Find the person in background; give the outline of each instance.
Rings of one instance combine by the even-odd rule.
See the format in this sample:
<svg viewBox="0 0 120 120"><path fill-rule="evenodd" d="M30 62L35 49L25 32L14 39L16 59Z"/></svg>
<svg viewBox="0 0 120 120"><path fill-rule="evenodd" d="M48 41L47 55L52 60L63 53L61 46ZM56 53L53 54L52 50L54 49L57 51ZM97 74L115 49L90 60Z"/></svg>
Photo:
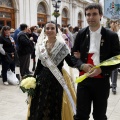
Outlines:
<svg viewBox="0 0 120 120"><path fill-rule="evenodd" d="M1 35L2 26L0 24L0 37Z"/></svg>
<svg viewBox="0 0 120 120"><path fill-rule="evenodd" d="M70 24L70 26L68 26L69 31L72 35L74 31L73 32L73 28Z"/></svg>
<svg viewBox="0 0 120 120"><path fill-rule="evenodd" d="M0 24L0 35L1 37L1 32L2 26ZM0 65L1 63L1 53L0 55ZM1 78L1 74L0 76Z"/></svg>
<svg viewBox="0 0 120 120"><path fill-rule="evenodd" d="M118 77L118 69L117 68L113 70L111 75L111 79L112 85L111 84L112 89L112 93L115 94L116 94L117 81ZM118 30L118 26L117 21L110 21L110 30L117 33Z"/></svg>
<svg viewBox="0 0 120 120"><path fill-rule="evenodd" d="M118 32L117 33L119 37L119 47L120 45L120 23L118 23ZM118 71L120 74L120 68L119 66Z"/></svg>
<svg viewBox="0 0 120 120"><path fill-rule="evenodd" d="M39 37L41 33L42 29L43 28L39 28L37 29L38 37Z"/></svg>
<svg viewBox="0 0 120 120"><path fill-rule="evenodd" d="M35 53L35 47L37 42L38 36L37 30L37 26L32 26L31 28L30 26L31 34L32 38L33 36L34 49L33 54L32 52L31 57L33 60L33 66L32 71L36 70L35 69L36 64Z"/></svg>
<svg viewBox="0 0 120 120"><path fill-rule="evenodd" d="M64 38L65 42L68 46L70 48L69 44L69 40L65 33L65 31L63 27L61 29L63 40Z"/></svg>
<svg viewBox="0 0 120 120"><path fill-rule="evenodd" d="M74 30L73 35L73 44L74 46L74 42L78 33L79 29L80 28L76 26L75 28L74 26L73 32Z"/></svg>
<svg viewBox="0 0 120 120"><path fill-rule="evenodd" d="M17 43L18 34L21 30L20 31L20 27L18 28L14 31L14 36L13 37L15 41L16 47L17 50L18 48L18 41Z"/></svg>
<svg viewBox="0 0 120 120"><path fill-rule="evenodd" d="M119 39L120 42L120 23L118 23L119 28L118 26L118 33L117 31Z"/></svg>
<svg viewBox="0 0 120 120"><path fill-rule="evenodd" d="M27 74L31 74L30 70L29 72L30 59L30 55L33 51L34 47L33 49L33 41L32 43L33 38L31 37L30 39L27 34L28 30L28 26L25 24L21 24L20 26L20 30L21 30L18 35L18 48L19 48L17 52L18 52L19 59L20 63L20 72L22 79L23 77L23 76Z"/></svg>
<svg viewBox="0 0 120 120"><path fill-rule="evenodd" d="M71 46L71 50L73 47L74 40L73 37L73 28L70 24L66 29L67 29L67 35L69 38Z"/></svg>
<svg viewBox="0 0 120 120"><path fill-rule="evenodd" d="M15 42L16 47L16 51L18 51L18 44L17 37L18 39L18 34L21 30L20 31L20 27L18 28L14 31L14 35L13 38ZM17 53L15 56L15 65L18 67L20 67L20 63Z"/></svg>
<svg viewBox="0 0 120 120"><path fill-rule="evenodd" d="M63 35L64 33L67 37L66 40L67 46L68 44L70 51L72 47L72 42L69 36L69 32L68 28L64 28L63 31Z"/></svg>
<svg viewBox="0 0 120 120"><path fill-rule="evenodd" d="M59 24L57 24L57 28L60 29L61 29L61 25Z"/></svg>
<svg viewBox="0 0 120 120"><path fill-rule="evenodd" d="M1 31L0 42L0 52L2 55L1 54L2 68L2 76L3 84L5 85L9 85L7 81L7 70L10 69L11 69L12 72L15 72L15 58L14 60L15 52L15 43L13 39L10 35L10 27L8 26L3 26ZM8 58L7 57L7 56L10 57L11 61L10 62Z"/></svg>
<svg viewBox="0 0 120 120"><path fill-rule="evenodd" d="M78 53L80 53L80 76L84 74L89 72L89 76L83 81L80 83L78 83L77 90L77 98L76 115L74 116L74 120L89 120L91 109L91 105L93 105L93 110L92 114L94 120L107 120L106 111L107 111L108 99L110 91L110 81L109 81L112 70L113 70L119 66L119 64L115 65L107 66L103 66L93 69L95 70L91 69L96 65L99 65L101 62L106 60L112 57L120 54L118 34L101 26L100 22L102 18L103 14L101 5L98 3L90 3L92 4L88 4L85 8L85 15L88 25L90 25L85 28L81 29L78 33L76 37L75 42L73 49L74 55Z"/></svg>
<svg viewBox="0 0 120 120"><path fill-rule="evenodd" d="M14 37L14 33L15 31L12 27L10 30L10 34L13 39Z"/></svg>

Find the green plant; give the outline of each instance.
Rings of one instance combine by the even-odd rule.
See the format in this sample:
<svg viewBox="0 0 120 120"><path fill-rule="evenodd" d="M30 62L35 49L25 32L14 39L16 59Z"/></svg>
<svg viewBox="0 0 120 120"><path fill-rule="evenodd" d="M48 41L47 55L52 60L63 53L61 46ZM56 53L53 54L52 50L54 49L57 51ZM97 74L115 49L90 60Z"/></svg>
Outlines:
<svg viewBox="0 0 120 120"><path fill-rule="evenodd" d="M58 12L54 12L51 14L55 17L59 17L60 15L60 13Z"/></svg>

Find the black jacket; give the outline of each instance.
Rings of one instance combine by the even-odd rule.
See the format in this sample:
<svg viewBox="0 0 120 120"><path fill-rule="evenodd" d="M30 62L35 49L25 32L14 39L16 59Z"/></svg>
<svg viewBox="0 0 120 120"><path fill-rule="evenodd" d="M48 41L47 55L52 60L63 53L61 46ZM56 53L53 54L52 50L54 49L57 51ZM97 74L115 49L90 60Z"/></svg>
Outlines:
<svg viewBox="0 0 120 120"><path fill-rule="evenodd" d="M18 55L20 56L30 54L33 52L33 48L34 49L32 44L34 43L28 38L28 37L26 33L22 32L21 31L18 35L18 41L17 39L18 43Z"/></svg>
<svg viewBox="0 0 120 120"><path fill-rule="evenodd" d="M101 36L100 51L100 62L101 62L110 58L116 55L119 55L120 53L119 41L118 36L117 34L103 27L102 26L101 32L102 38ZM89 27L85 27L87 28L82 29L79 31L75 40L75 43L73 48L73 52L75 51L79 51L81 56L81 61L80 61L81 63L80 64L86 63L87 61L88 54L90 45L90 36ZM102 75L106 76L110 76L110 72L115 69L115 68L120 65L116 65L112 66L109 66L105 67L101 66L102 71ZM97 41L97 38L96 39Z"/></svg>
<svg viewBox="0 0 120 120"><path fill-rule="evenodd" d="M11 41L9 37L0 36L0 44L3 44L3 48L5 52L10 53L14 53L15 52L15 48Z"/></svg>

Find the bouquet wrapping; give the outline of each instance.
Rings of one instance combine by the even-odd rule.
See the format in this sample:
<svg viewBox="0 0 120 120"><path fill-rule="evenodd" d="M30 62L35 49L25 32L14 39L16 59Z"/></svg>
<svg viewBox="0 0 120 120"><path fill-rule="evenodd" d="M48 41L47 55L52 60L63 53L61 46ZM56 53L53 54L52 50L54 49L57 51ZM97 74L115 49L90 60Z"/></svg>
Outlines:
<svg viewBox="0 0 120 120"><path fill-rule="evenodd" d="M118 56L111 57L111 58L106 60L102 62L98 65L94 66L91 70L91 71L101 66L109 66L113 65L120 64L120 55L116 55ZM75 82L78 83L82 82L84 80L88 77L89 77L90 72L86 73L85 74L80 76L81 77L77 77Z"/></svg>

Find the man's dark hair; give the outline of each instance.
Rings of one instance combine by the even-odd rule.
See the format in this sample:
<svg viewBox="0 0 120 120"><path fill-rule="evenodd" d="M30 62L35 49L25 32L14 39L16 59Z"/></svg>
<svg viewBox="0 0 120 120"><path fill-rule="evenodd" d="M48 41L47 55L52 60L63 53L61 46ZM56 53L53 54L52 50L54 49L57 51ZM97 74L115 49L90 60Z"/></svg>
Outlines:
<svg viewBox="0 0 120 120"><path fill-rule="evenodd" d="M27 24L20 24L20 29L21 31L26 30L24 29L28 27Z"/></svg>
<svg viewBox="0 0 120 120"><path fill-rule="evenodd" d="M77 27L74 27L73 31L76 32L80 31L79 30L79 27L75 26Z"/></svg>
<svg viewBox="0 0 120 120"><path fill-rule="evenodd" d="M117 21L113 20L110 20L110 24L113 23L117 23L119 21L115 20Z"/></svg>
<svg viewBox="0 0 120 120"><path fill-rule="evenodd" d="M10 27L8 26L3 26L1 32L1 36L5 36L5 35L4 31L9 30L10 30Z"/></svg>
<svg viewBox="0 0 120 120"><path fill-rule="evenodd" d="M92 8L97 9L98 9L100 15L103 15L102 8L102 6L98 3L92 3L88 5L85 7L85 17L86 15L86 11L90 9L94 9Z"/></svg>
<svg viewBox="0 0 120 120"><path fill-rule="evenodd" d="M61 25L60 27L60 24L57 24L57 26L60 30Z"/></svg>
<svg viewBox="0 0 120 120"><path fill-rule="evenodd" d="M62 33L64 30L63 26L60 30L61 30Z"/></svg>

